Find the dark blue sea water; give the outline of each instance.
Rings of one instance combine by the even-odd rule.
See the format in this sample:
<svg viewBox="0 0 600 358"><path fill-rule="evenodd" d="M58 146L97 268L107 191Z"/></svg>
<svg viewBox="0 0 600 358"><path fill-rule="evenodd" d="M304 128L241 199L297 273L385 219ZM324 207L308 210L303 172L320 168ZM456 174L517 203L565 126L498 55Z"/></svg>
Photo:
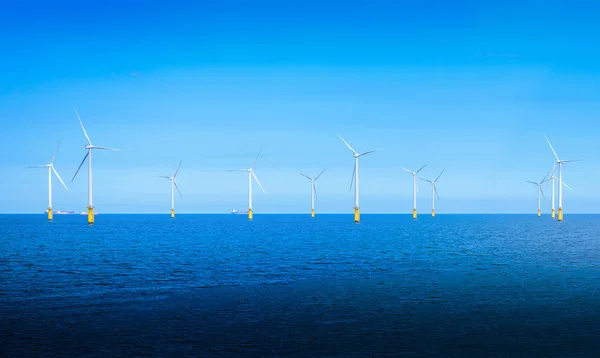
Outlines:
<svg viewBox="0 0 600 358"><path fill-rule="evenodd" d="M352 215L319 215L313 220L307 215L257 215L251 223L242 215L178 215L173 221L168 215L98 215L95 227L86 225L84 215L55 215L55 222L46 222L44 215L0 215L0 352L5 356L192 356L323 357L431 355L436 356L574 356L578 355L599 356L600 344L600 215L566 215L563 223L528 215L439 215L434 219L423 214L415 222L407 215L363 215L361 224L352 224Z"/></svg>

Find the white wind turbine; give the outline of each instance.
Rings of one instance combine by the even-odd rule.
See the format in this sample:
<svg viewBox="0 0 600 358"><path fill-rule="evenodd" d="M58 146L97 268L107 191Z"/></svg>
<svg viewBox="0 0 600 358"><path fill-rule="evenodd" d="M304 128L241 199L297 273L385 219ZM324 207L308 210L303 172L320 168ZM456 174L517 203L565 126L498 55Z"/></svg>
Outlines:
<svg viewBox="0 0 600 358"><path fill-rule="evenodd" d="M556 164L558 164L559 173L558 182L559 180L558 189L558 221L563 221L562 195L562 188L563 184L562 179L562 166L564 163L576 161L581 161L579 160L561 160L556 153L547 137L544 134L544 136L552 151L556 159Z"/></svg>
<svg viewBox="0 0 600 358"><path fill-rule="evenodd" d="M52 201L52 171L55 174L67 191L69 191L67 187L53 165L55 158L60 146L62 139L61 139L58 144L54 154L50 163L45 165L29 167L26 169L39 168L48 168L48 207L47 211L48 215L48 219L49 221L53 220Z"/></svg>
<svg viewBox="0 0 600 358"><path fill-rule="evenodd" d="M158 177L169 179L171 182L171 218L174 218L175 214L174 207L174 189L176 188L181 198L181 193L177 183L176 181L176 177L181 166L182 162L181 160L180 163L175 173L172 177L164 176L160 176Z"/></svg>
<svg viewBox="0 0 600 358"><path fill-rule="evenodd" d="M82 161L71 181L72 182L75 178L85 161L88 160L88 207L87 205L88 213L88 224L94 224L94 219L92 187L92 152L94 149L116 151L120 151L120 149L108 148L109 147L94 146L91 141L84 127L76 108L74 108L78 119L82 128L84 134L87 141L85 148L87 152Z"/></svg>
<svg viewBox="0 0 600 358"><path fill-rule="evenodd" d="M558 177L555 176L555 174L557 167L555 162L550 180L552 180L552 192L551 199L552 203L551 214L551 218L554 219L555 217L555 181L558 181ZM571 190L573 189L564 182L562 182L562 185L566 187Z"/></svg>
<svg viewBox="0 0 600 358"><path fill-rule="evenodd" d="M538 190L538 210L537 214L539 218L541 215L541 199L540 194L545 198L545 196L542 189L542 185L547 181L551 179L547 178L549 173L548 172L540 182L526 181L527 182L537 186Z"/></svg>
<svg viewBox="0 0 600 358"><path fill-rule="evenodd" d="M425 167L430 163L426 163L428 164L423 165L420 169L415 172L414 172L403 167L401 168L405 171L412 174L413 176L413 219L417 219L416 200L416 195L418 191L417 176L418 173Z"/></svg>
<svg viewBox="0 0 600 358"><path fill-rule="evenodd" d="M345 144L353 153L353 156L355 160L354 168L350 186L350 190L352 189L352 185L354 182L355 192L355 199L354 216L354 220L356 223L360 222L359 196L359 177L358 162L358 158L362 156L373 152L382 149L382 148L377 149L361 153L356 152L338 133L338 135Z"/></svg>
<svg viewBox="0 0 600 358"><path fill-rule="evenodd" d="M316 181L321 175L325 170L324 168L317 176L313 179L308 176L304 174L300 173L299 174L307 178L311 183L311 217L315 216L314 206L315 200L316 195L317 197L316 188Z"/></svg>
<svg viewBox="0 0 600 358"><path fill-rule="evenodd" d="M435 206L434 204L435 200L435 196L437 196L439 201L439 196L437 191L436 184L439 179L443 173L444 171L443 169L442 171L434 181L433 179L433 181L421 178L420 179L424 181L429 182L432 186L432 217L435 217Z"/></svg>
<svg viewBox="0 0 600 358"><path fill-rule="evenodd" d="M261 153L263 148L261 148L254 161L251 167L247 169L227 170L230 171L237 171L248 172L248 219L251 220L253 219L252 202L252 178L254 178L265 195L266 193L258 179L254 173L253 169L259 156Z"/></svg>

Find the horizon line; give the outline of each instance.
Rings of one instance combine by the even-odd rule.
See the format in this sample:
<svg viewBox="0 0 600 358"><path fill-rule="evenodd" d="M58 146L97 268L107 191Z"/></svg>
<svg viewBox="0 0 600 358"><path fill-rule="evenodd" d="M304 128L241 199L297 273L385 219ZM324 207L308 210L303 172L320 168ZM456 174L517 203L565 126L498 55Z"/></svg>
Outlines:
<svg viewBox="0 0 600 358"><path fill-rule="evenodd" d="M537 215L537 212L516 212L512 213L500 212L452 212L440 213L436 212L436 216L441 215ZM114 212L96 213L96 215L169 215L169 211L165 212ZM246 213L242 214L236 214L220 212L176 212L177 215L246 215ZM258 213L253 211L254 214L267 215L310 215L310 212L260 212ZM361 213L361 215L412 215L412 212L368 212L366 213ZM0 212L0 215L45 215L48 213L28 212ZM315 215L353 215L353 212L324 212L320 213L316 212ZM600 212L571 212L567 215L600 215ZM55 214L58 215L74 215L85 216L88 214L73 213L75 214ZM542 213L542 216L551 215L549 211L548 213ZM431 212L424 212L419 215L427 215Z"/></svg>

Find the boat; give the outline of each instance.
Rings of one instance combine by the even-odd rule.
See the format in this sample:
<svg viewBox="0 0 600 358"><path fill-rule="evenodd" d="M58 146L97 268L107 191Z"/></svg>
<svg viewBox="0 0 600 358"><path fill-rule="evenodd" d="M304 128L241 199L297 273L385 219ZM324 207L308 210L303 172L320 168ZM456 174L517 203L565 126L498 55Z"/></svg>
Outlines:
<svg viewBox="0 0 600 358"><path fill-rule="evenodd" d="M233 214L248 214L248 212L246 211L239 211L235 209L232 209L230 213Z"/></svg>
<svg viewBox="0 0 600 358"><path fill-rule="evenodd" d="M61 211L59 210L52 213L55 215L68 214L76 214L75 211ZM48 211L48 210L46 210L45 212L47 215Z"/></svg>

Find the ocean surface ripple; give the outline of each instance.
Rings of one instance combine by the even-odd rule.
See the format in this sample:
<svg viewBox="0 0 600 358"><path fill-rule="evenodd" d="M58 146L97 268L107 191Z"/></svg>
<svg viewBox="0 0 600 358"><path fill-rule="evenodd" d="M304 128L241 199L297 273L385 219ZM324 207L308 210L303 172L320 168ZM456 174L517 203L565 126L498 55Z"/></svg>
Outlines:
<svg viewBox="0 0 600 358"><path fill-rule="evenodd" d="M95 226L87 226L83 215L57 215L51 223L42 215L0 215L0 352L4 356L57 356L102 357L125 356L271 357L492 356L598 356L600 344L600 215L567 215L562 223L533 215L423 215L413 221L409 215L363 215L361 224L352 224L352 215L257 215L251 223L242 215L179 215L173 220L168 215L98 215Z"/></svg>

